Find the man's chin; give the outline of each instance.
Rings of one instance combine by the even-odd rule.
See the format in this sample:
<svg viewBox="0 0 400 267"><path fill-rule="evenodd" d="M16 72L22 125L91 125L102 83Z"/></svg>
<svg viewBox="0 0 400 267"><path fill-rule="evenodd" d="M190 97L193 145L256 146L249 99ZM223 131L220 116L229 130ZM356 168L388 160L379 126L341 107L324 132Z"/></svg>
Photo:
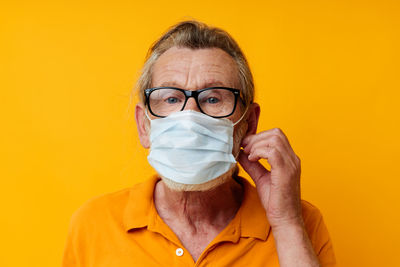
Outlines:
<svg viewBox="0 0 400 267"><path fill-rule="evenodd" d="M237 165L233 165L235 166L233 167L225 173L214 179L201 184L187 184L179 183L167 178L161 176L162 180L169 189L176 191L183 192L204 191L208 191L214 189L219 186L225 183L231 179L233 175L237 175L238 171L238 169Z"/></svg>

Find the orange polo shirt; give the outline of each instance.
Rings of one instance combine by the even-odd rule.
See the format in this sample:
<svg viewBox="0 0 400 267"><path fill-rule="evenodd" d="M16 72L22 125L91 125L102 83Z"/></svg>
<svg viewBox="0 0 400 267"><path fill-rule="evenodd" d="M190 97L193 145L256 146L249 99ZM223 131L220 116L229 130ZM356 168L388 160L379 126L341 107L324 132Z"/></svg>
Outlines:
<svg viewBox="0 0 400 267"><path fill-rule="evenodd" d="M178 238L159 216L155 208L153 200L153 193L158 177L153 178L127 189L97 197L89 201L76 211L72 217L63 258L62 267L112 267L153 266L274 266L279 267L278 257L270 226L267 220L265 212L259 199L255 188L244 177L239 180L244 185L244 195L242 204L233 220L227 226L206 248L195 263L188 251L184 248ZM335 258L331 241L326 227L318 209L306 201L302 201L303 215L307 231L322 266L335 266Z"/></svg>

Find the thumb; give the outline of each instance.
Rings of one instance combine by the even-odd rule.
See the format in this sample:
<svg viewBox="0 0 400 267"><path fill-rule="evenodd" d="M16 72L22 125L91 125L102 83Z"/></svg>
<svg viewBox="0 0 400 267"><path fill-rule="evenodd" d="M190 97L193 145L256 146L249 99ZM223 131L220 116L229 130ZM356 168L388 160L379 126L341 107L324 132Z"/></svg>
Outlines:
<svg viewBox="0 0 400 267"><path fill-rule="evenodd" d="M261 178L266 175L270 176L270 171L267 170L262 164L257 161L251 161L248 159L248 155L242 150L241 149L238 158L238 160L240 164L243 168L250 176L252 178L256 185L259 184Z"/></svg>

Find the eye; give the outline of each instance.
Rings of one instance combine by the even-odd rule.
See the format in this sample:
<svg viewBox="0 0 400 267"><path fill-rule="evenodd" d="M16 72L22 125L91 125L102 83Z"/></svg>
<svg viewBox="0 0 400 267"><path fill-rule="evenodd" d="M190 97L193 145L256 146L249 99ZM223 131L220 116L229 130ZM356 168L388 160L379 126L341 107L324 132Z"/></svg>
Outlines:
<svg viewBox="0 0 400 267"><path fill-rule="evenodd" d="M210 97L206 99L206 102L210 104L215 104L219 102L220 100L218 98L212 97Z"/></svg>
<svg viewBox="0 0 400 267"><path fill-rule="evenodd" d="M174 104L178 103L179 99L175 97L169 97L164 101L167 102L169 104Z"/></svg>

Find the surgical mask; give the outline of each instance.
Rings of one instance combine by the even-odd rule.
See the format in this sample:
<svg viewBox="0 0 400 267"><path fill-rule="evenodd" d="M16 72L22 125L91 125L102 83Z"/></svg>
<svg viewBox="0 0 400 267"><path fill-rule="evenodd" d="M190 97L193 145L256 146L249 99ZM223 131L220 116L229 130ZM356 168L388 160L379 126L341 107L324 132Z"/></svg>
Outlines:
<svg viewBox="0 0 400 267"><path fill-rule="evenodd" d="M233 131L234 127L244 116L245 112L241 118L235 123L227 119L219 119L211 117L202 113L190 110L176 112L164 118L151 120L150 139L151 144L148 159L149 163L161 176L181 184L202 184L212 180L220 176L228 171L237 163L232 153L233 145ZM149 118L146 109L146 116Z"/></svg>

